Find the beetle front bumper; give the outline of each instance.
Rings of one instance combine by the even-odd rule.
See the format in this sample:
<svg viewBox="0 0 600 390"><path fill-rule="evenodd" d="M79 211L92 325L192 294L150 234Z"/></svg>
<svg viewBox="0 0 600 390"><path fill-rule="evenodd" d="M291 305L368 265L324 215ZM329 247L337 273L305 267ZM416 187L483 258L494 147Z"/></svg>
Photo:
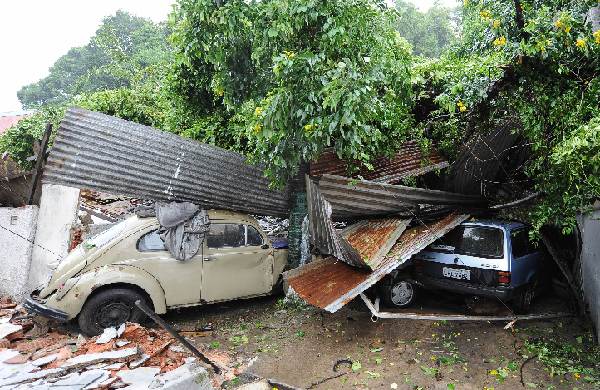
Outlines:
<svg viewBox="0 0 600 390"><path fill-rule="evenodd" d="M39 298L33 293L24 301L23 306L28 312L52 319L61 322L67 322L69 317L68 314L60 310L49 307L43 303L39 301Z"/></svg>

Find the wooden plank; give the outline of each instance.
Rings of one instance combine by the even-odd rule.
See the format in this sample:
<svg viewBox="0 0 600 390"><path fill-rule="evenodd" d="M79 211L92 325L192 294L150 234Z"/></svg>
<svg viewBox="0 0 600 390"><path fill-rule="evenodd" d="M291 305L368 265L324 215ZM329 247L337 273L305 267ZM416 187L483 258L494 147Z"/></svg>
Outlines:
<svg viewBox="0 0 600 390"><path fill-rule="evenodd" d="M41 177L45 163L48 146L49 141L52 130L52 124L48 123L46 126L45 131L42 138L39 151L37 156L35 169L34 169L32 181L27 202L28 205L32 205L34 203L37 187Z"/></svg>

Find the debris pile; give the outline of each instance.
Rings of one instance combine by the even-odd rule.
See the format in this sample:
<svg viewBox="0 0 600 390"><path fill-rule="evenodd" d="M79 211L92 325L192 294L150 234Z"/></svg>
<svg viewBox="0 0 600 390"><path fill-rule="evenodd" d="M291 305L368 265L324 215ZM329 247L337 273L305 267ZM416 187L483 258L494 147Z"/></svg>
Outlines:
<svg viewBox="0 0 600 390"><path fill-rule="evenodd" d="M122 324L119 328L108 328L99 336L87 338L81 335L72 335L63 330L56 330L37 322L18 305L7 298L0 298L0 389L51 388L58 387L70 389L94 388L111 389L127 387L134 388L165 388L174 382L189 380L195 383L206 382L201 388L210 389L216 387L238 375L244 366L232 361L226 353L204 350L204 354L222 368L220 375L207 376L208 370L200 365L188 350L177 344L176 340L165 330L148 328L135 323Z"/></svg>
<svg viewBox="0 0 600 390"><path fill-rule="evenodd" d="M97 218L113 222L117 221L134 212L137 207L144 206L152 206L153 202L131 197L111 195L103 192L86 189L81 189L81 208Z"/></svg>

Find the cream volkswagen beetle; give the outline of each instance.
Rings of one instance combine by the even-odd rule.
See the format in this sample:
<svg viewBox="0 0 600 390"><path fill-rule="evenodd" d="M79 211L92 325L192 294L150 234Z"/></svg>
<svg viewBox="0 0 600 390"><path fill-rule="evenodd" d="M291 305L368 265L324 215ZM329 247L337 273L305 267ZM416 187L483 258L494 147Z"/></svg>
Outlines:
<svg viewBox="0 0 600 390"><path fill-rule="evenodd" d="M159 225L156 217L144 218L133 216L81 244L62 260L52 275L49 284L44 288L31 294L24 304L25 309L40 315L62 321L77 320L82 331L89 335L100 334L104 328L117 325L127 321L139 322L144 316L134 304L137 299L145 300L158 314L163 314L169 309L271 294L281 286L281 275L287 262L287 249L276 249L254 219L248 215L224 211L210 210L208 214L211 221L210 230L199 252L189 261L178 261L170 255L158 233Z"/></svg>

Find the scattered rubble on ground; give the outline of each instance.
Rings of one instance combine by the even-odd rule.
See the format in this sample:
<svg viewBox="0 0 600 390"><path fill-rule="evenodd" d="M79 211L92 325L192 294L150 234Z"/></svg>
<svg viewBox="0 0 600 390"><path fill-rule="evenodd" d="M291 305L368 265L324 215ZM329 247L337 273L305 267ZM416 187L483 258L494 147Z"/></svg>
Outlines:
<svg viewBox="0 0 600 390"><path fill-rule="evenodd" d="M38 322L18 305L7 298L0 298L0 385L1 389L48 388L74 389L159 388L170 388L192 383L199 384L200 389L219 388L224 381L230 380L241 373L249 364L232 359L226 352L214 351L198 346L202 353L221 368L221 374L217 375L202 365L165 330L148 328L135 323L122 324L119 328L108 328L99 336L88 338L75 334L70 334L63 329L55 329Z"/></svg>

